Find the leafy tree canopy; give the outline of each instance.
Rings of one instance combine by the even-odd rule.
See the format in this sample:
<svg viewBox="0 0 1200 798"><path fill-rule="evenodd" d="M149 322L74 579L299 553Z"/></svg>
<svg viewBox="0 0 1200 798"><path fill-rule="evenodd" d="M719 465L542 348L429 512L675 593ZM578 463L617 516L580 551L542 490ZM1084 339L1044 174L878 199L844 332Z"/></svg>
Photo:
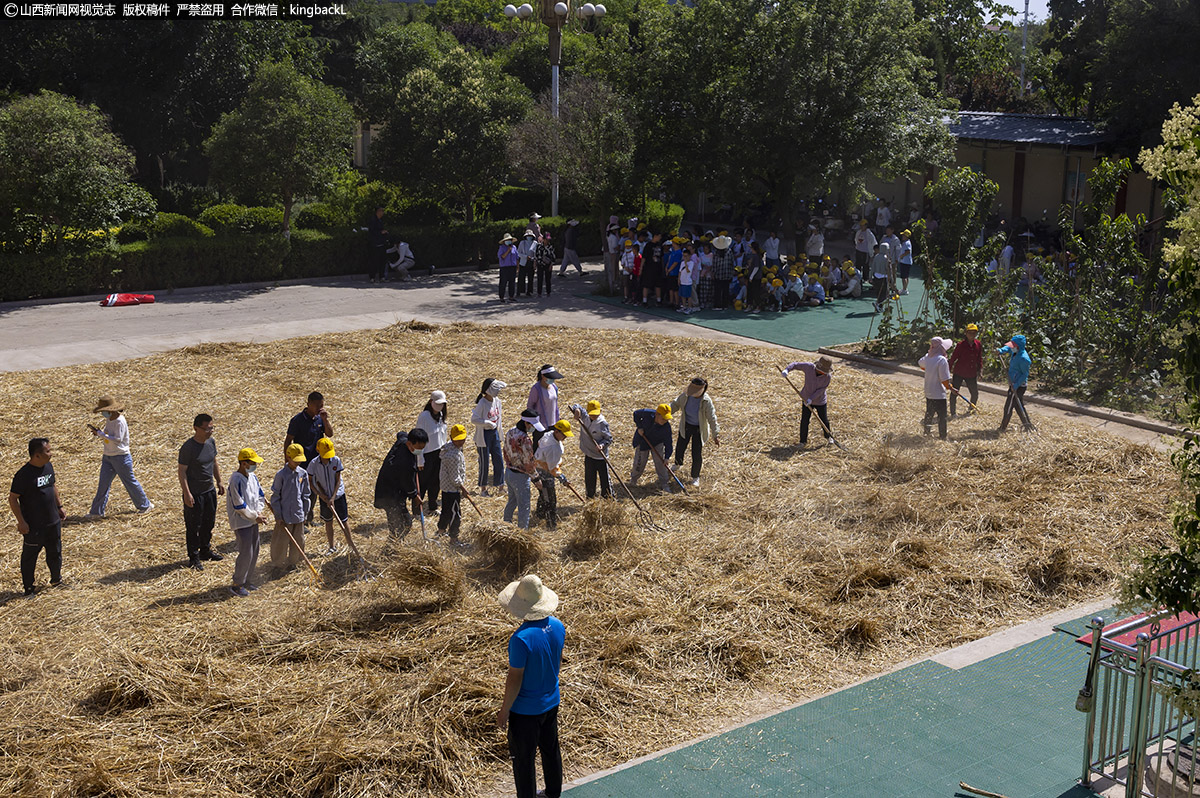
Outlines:
<svg viewBox="0 0 1200 798"><path fill-rule="evenodd" d="M18 251L64 248L69 235L76 245L88 245L97 233L102 240L110 227L153 212L154 204L148 193L129 182L133 172L133 154L111 131L107 121L94 106L84 106L62 95L46 91L14 101L0 110L0 232L2 246Z"/></svg>
<svg viewBox="0 0 1200 798"><path fill-rule="evenodd" d="M332 183L338 172L350 166L354 121L350 106L337 91L300 73L291 62L267 62L260 67L246 97L237 109L222 116L204 145L217 180L247 198L269 198L283 205L283 232L289 233L292 207L297 198L314 193Z"/></svg>

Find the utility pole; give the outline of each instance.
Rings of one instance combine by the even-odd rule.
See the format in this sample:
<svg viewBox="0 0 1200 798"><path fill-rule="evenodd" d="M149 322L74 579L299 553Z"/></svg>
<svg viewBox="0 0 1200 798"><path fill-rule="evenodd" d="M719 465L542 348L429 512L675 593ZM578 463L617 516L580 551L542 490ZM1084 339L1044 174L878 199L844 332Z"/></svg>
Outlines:
<svg viewBox="0 0 1200 798"><path fill-rule="evenodd" d="M1024 7L1023 33L1022 46L1022 56L1020 76L1020 96L1024 97L1026 88L1026 71L1029 18L1029 0L1025 0Z"/></svg>

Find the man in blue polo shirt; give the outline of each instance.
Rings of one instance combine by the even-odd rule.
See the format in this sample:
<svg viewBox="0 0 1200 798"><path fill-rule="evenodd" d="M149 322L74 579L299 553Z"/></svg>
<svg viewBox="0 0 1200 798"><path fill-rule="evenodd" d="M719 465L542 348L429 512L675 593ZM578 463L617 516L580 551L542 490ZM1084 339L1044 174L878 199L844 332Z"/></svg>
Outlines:
<svg viewBox="0 0 1200 798"><path fill-rule="evenodd" d="M558 596L543 584L538 576L530 574L508 585L498 596L499 603L524 623L511 636L508 645L509 665L502 706L497 716L497 725L500 730L508 729L508 744L512 761L517 798L533 798L537 795L535 756L540 750L546 798L559 798L562 790L562 762L558 736L559 674L566 627L552 614L558 604Z"/></svg>
<svg viewBox="0 0 1200 798"><path fill-rule="evenodd" d="M290 420L284 444L284 450L293 443L299 444L303 449L307 460L310 461L319 456L315 446L321 437L333 437L333 430L328 412L324 407L323 395L319 392L314 391L308 395L307 406Z"/></svg>

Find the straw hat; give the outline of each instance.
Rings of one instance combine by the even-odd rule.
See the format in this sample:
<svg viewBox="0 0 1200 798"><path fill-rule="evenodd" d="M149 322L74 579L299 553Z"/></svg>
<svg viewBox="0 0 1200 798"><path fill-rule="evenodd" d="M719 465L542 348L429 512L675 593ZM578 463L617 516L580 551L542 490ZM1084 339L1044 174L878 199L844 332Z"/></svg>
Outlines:
<svg viewBox="0 0 1200 798"><path fill-rule="evenodd" d="M732 244L732 239L726 235L722 234L713 239L712 243L715 248L721 250L727 249Z"/></svg>
<svg viewBox="0 0 1200 798"><path fill-rule="evenodd" d="M505 233L499 243L504 244L515 240L510 233Z"/></svg>
<svg viewBox="0 0 1200 798"><path fill-rule="evenodd" d="M123 412L125 408L123 404L108 396L103 396L98 399L97 404L93 411L95 414L105 410L117 412Z"/></svg>
<svg viewBox="0 0 1200 798"><path fill-rule="evenodd" d="M545 619L550 616L557 607L559 602L558 595L544 585L537 575L529 574L505 587L498 596L498 603L516 617L524 621Z"/></svg>

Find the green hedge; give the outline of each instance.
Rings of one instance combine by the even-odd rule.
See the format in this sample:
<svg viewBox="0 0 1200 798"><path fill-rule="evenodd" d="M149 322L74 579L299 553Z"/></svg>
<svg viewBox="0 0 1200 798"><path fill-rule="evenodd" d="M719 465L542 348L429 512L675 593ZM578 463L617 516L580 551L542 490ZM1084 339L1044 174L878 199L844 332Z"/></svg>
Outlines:
<svg viewBox="0 0 1200 798"><path fill-rule="evenodd" d="M161 214L149 224L127 226L146 235L144 241L122 238L126 243L89 253L58 255L0 254L0 302L45 297L166 290L171 288L286 279L300 279L366 273L369 249L365 230L294 230L289 240L275 232L213 235L211 227L174 214ZM460 223L393 229L411 245L419 267L475 264L484 268L495 267L499 239L507 232L519 237L528 220L516 218L470 224ZM593 258L601 253L601 221L580 217L579 255ZM547 217L540 220L543 229L551 234L556 250L561 254L566 217ZM204 212L209 220L223 227L235 216L240 227L245 216L215 205ZM676 206L664 206L664 220L676 226L683 210ZM274 214L256 214L254 223L273 223Z"/></svg>

